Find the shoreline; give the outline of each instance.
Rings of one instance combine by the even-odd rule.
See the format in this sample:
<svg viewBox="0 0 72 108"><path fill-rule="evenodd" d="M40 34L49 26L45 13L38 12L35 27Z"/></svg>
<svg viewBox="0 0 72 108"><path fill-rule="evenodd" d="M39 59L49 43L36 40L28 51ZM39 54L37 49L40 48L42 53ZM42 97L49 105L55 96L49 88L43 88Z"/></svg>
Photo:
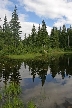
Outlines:
<svg viewBox="0 0 72 108"><path fill-rule="evenodd" d="M13 59L25 59L23 60L29 59L33 59L37 57L39 57L46 56L44 57L49 56L55 56L65 54L72 54L72 52L53 52L49 53L28 53L23 55L23 54L18 55L14 54L6 55L6 57Z"/></svg>

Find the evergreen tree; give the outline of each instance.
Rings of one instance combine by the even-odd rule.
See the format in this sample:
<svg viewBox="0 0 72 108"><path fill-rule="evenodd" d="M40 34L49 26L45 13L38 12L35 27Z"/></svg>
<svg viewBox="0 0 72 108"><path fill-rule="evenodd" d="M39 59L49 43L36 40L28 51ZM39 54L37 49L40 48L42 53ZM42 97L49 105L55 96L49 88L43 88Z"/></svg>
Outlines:
<svg viewBox="0 0 72 108"><path fill-rule="evenodd" d="M53 48L58 48L59 46L59 40L58 31L56 27L53 27L53 30L52 28L50 37L51 47Z"/></svg>
<svg viewBox="0 0 72 108"><path fill-rule="evenodd" d="M35 46L36 44L36 29L34 23L33 25L31 34L32 46Z"/></svg>
<svg viewBox="0 0 72 108"><path fill-rule="evenodd" d="M25 32L23 43L24 47L26 47L28 45L26 33Z"/></svg>
<svg viewBox="0 0 72 108"><path fill-rule="evenodd" d="M24 44L26 47L27 43L26 32L25 34Z"/></svg>
<svg viewBox="0 0 72 108"><path fill-rule="evenodd" d="M72 47L72 28L70 24L70 28L67 29L67 34L68 40L67 43L68 41L68 46L71 47Z"/></svg>
<svg viewBox="0 0 72 108"><path fill-rule="evenodd" d="M29 46L31 46L32 40L31 41L31 37L30 33L27 39L28 45Z"/></svg>
<svg viewBox="0 0 72 108"><path fill-rule="evenodd" d="M7 30L8 24L6 15L5 15L3 27L3 32L6 32Z"/></svg>
<svg viewBox="0 0 72 108"><path fill-rule="evenodd" d="M67 39L67 34L65 25L64 24L62 29L61 36L61 46L62 48L66 48L68 45L67 46L67 41L68 37Z"/></svg>
<svg viewBox="0 0 72 108"><path fill-rule="evenodd" d="M61 32L62 34L61 26L59 30L58 30L59 42L59 48L62 48L62 43Z"/></svg>
<svg viewBox="0 0 72 108"><path fill-rule="evenodd" d="M5 45L9 45L7 46L11 45L12 42L11 37L12 39L11 35L13 34L11 34L9 25L7 21L7 16L5 15L3 27L3 31L5 40L4 44L5 42Z"/></svg>
<svg viewBox="0 0 72 108"><path fill-rule="evenodd" d="M2 28L0 24L0 33L2 30ZM0 17L0 21L3 21L1 19Z"/></svg>
<svg viewBox="0 0 72 108"><path fill-rule="evenodd" d="M41 41L41 32L40 23L39 25L37 35L36 40L38 48L40 45L40 48L42 44Z"/></svg>
<svg viewBox="0 0 72 108"><path fill-rule="evenodd" d="M21 33L20 28L21 28L18 16L17 11L17 7L15 5L15 8L12 14L12 17L10 23L10 30L11 30L14 41L14 47L16 48L18 46L20 39L21 41L20 35Z"/></svg>
<svg viewBox="0 0 72 108"><path fill-rule="evenodd" d="M40 37L42 46L46 46L46 44L48 40L49 36L48 38L48 33L46 29L47 28L44 20L42 21L41 34L41 39Z"/></svg>

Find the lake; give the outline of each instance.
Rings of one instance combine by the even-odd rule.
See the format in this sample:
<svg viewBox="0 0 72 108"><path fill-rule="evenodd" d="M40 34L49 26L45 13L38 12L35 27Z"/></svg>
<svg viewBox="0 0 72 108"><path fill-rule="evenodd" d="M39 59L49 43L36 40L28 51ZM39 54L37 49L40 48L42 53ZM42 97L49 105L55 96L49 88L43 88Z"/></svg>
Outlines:
<svg viewBox="0 0 72 108"><path fill-rule="evenodd" d="M5 86L11 81L14 81L19 84L19 82L22 90L21 99L22 99L24 103L26 103L31 100L35 103L38 108L72 108L72 55L69 55L65 54L63 55L54 56L48 57L39 57L34 60L24 60L26 61L20 60L16 60L10 59L3 57L0 58L0 89Z"/></svg>

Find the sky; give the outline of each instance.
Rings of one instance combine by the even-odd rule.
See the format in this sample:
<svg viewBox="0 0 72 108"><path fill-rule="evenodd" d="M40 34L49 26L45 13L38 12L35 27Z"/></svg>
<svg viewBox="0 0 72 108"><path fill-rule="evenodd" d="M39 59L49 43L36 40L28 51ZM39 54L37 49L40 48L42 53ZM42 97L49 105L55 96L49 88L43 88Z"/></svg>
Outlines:
<svg viewBox="0 0 72 108"><path fill-rule="evenodd" d="M8 22L11 20L12 13L14 10L15 5L16 5L18 10L17 11L21 27L22 27L21 29L22 31L21 38L24 39L24 35L26 32L27 36L31 33L31 30L34 23L35 26L37 31L38 29L39 23L41 26L43 18L47 26L47 29L49 35L53 26L60 28L59 27L61 26L62 27L64 23L67 27L70 25L72 25L72 0L0 0L0 17L2 21L0 21L0 25L2 25L4 20L5 14L6 14Z"/></svg>

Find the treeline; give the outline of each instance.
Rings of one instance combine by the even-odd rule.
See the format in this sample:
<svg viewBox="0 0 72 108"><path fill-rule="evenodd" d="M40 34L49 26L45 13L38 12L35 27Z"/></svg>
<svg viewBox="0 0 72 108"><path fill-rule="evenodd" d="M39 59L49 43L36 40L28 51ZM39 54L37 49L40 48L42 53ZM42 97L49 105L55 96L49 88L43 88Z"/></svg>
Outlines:
<svg viewBox="0 0 72 108"><path fill-rule="evenodd" d="M46 50L47 52L50 48L54 49L58 49L58 48L66 50L71 50L72 48L72 28L71 26L68 28L67 29L65 25L63 25L62 29L61 26L59 30L57 27L53 27L51 31L51 34L50 35L48 34L46 25L44 20L42 21L42 25L41 27L39 23L38 31L37 32L35 27L34 23L31 31L31 35L30 33L28 37L25 32L24 39L23 41L20 36L20 35L22 31L20 31L20 27L21 28L17 12L17 8L16 5L12 14L11 21L9 22L7 22L7 16L5 15L3 27L0 26L0 54L23 54L29 52L42 52L42 50Z"/></svg>

